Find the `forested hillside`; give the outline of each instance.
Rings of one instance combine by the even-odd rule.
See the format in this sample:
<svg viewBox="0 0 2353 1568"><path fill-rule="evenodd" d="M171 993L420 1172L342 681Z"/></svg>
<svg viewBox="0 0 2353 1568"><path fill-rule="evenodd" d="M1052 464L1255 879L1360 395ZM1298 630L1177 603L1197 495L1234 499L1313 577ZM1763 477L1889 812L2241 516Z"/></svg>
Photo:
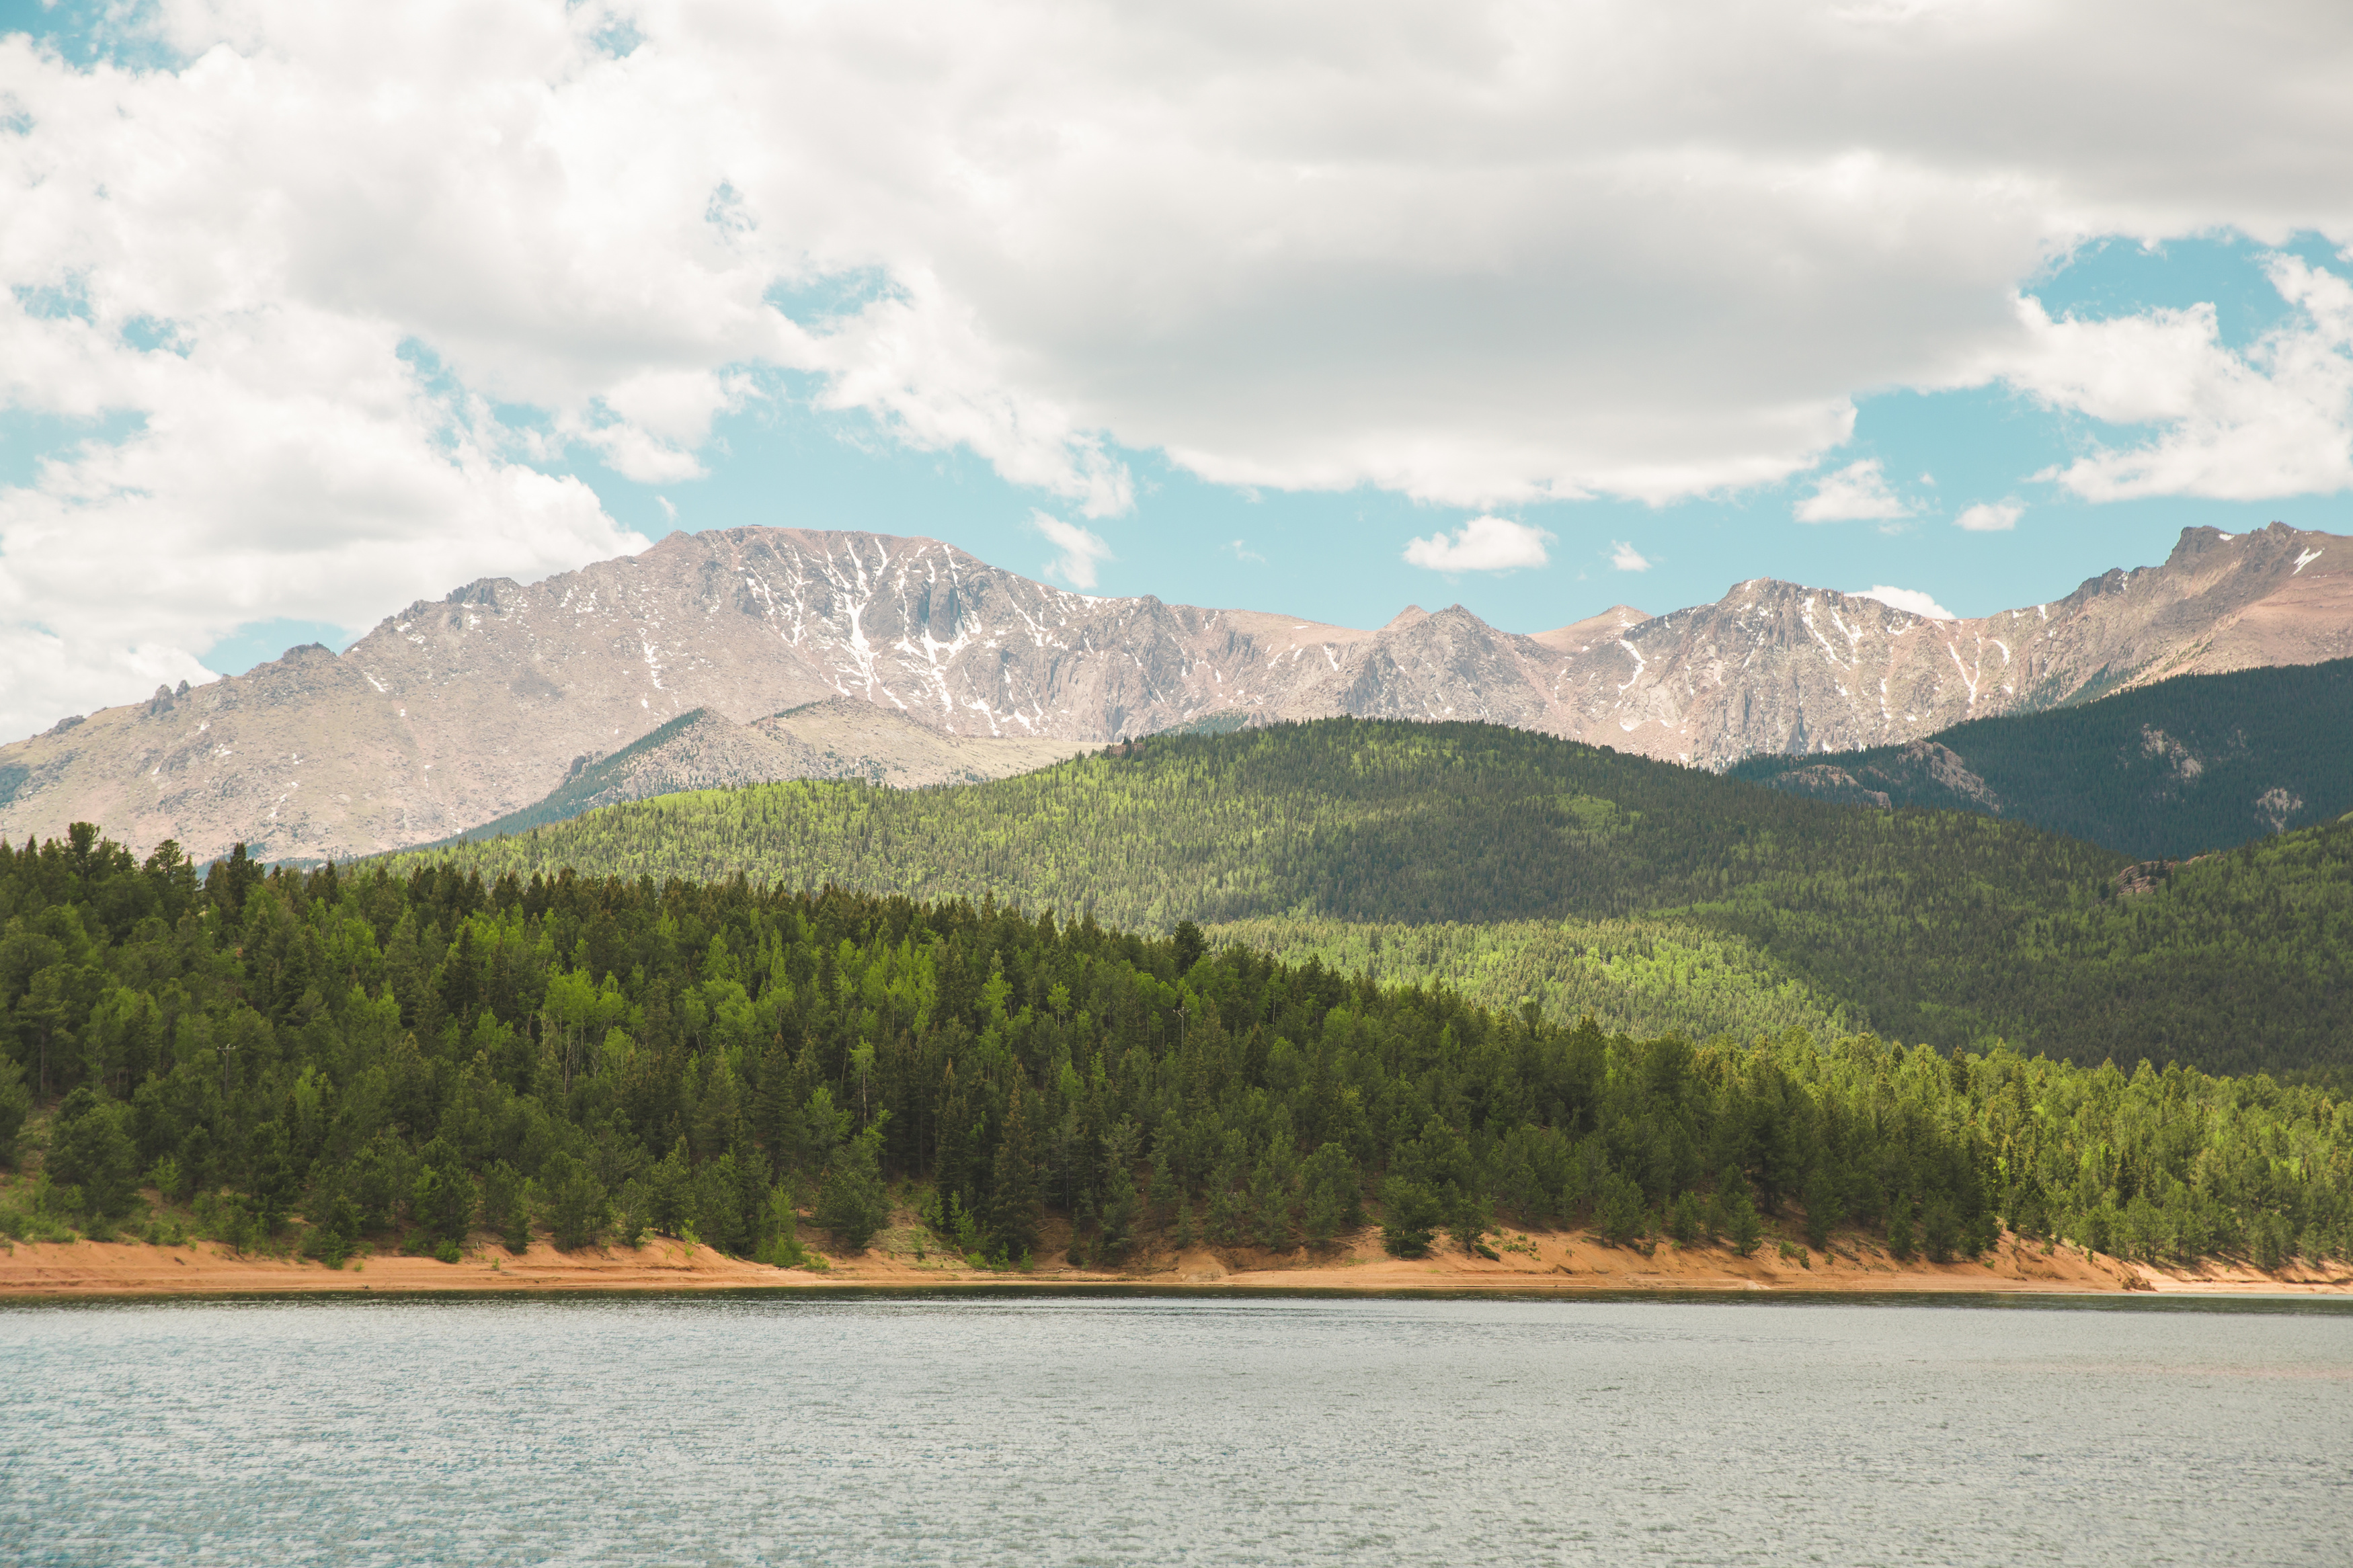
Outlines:
<svg viewBox="0 0 2353 1568"><path fill-rule="evenodd" d="M1647 1037L1672 1032L1697 1041L1725 1035L1743 1040L1799 1029L1825 1037L1861 1028L1857 1014L1788 971L1746 940L1695 922L1659 915L1602 921L1567 920L1415 925L1278 915L1204 927L1212 944L1238 943L1294 965L1314 962L1387 985L1444 984L1478 1004L1513 1014L1532 1003L1546 1019L1569 1026L1590 1016L1605 1031Z"/></svg>
<svg viewBox="0 0 2353 1568"><path fill-rule="evenodd" d="M1362 940L1335 928L1664 918L1738 944L1739 962L1685 966L1702 1007L1625 1016L1630 1026L1690 1026L1702 1016L1756 1019L1799 994L1894 1038L1983 1048L1998 1037L2079 1061L2181 1060L2214 1070L2337 1069L2353 1062L2353 841L2335 826L2249 847L2137 898L2117 894L2120 855L1977 813L1856 810L1704 773L1502 728L1342 720L1212 736L1166 737L987 785L911 793L807 783L667 797L603 810L571 824L455 851L442 863L476 872L725 878L934 898L990 896L1143 929L1249 921L1251 940L1345 965ZM1506 967L1525 988L1478 993L1502 1004L1575 994L1585 962L1569 935ZM1478 965L1405 972L1478 989ZM1267 921L1310 921L1281 935Z"/></svg>
<svg viewBox="0 0 2353 1568"><path fill-rule="evenodd" d="M447 862L494 878L507 870L711 879L737 875L812 889L828 882L921 897L1009 898L1146 929L1300 911L1352 921L1478 921L1567 915L1599 920L1732 896L1756 882L1864 881L1881 895L2011 917L2065 905L2124 862L2101 849L1981 817L1859 812L1795 798L1692 769L1501 727L1340 719L1212 734L1161 736L993 784L941 790L895 791L807 781L675 795L606 808L576 821L448 851Z"/></svg>
<svg viewBox="0 0 2353 1568"><path fill-rule="evenodd" d="M1985 812L2103 845L2136 858L2184 858L2291 828L2330 821L2353 809L2353 659L2179 678L2077 707L1968 721L1910 744L1805 755L1753 757L1728 769L1729 774L1826 801Z"/></svg>
<svg viewBox="0 0 2353 1568"><path fill-rule="evenodd" d="M2143 1258L2340 1256L2353 1238L2353 1111L2322 1091L2174 1069L2081 1069L2007 1051L1955 1055L1794 1031L1751 1044L1635 1038L1472 1006L1440 988L1384 986L1232 948L1210 952L1190 924L1154 939L1003 907L723 884L477 876L432 867L261 872L240 856L198 875L167 845L142 864L84 827L69 842L0 850L0 1144L35 1174L10 1188L0 1225L18 1236L194 1222L244 1247L290 1246L337 1262L362 1242L453 1253L479 1227L518 1246L543 1226L566 1247L662 1230L783 1264L797 1260L803 1215L854 1251L886 1215L886 1184L903 1181L941 1245L1016 1264L1062 1218L1072 1255L1113 1264L1148 1242L1316 1247L1371 1211L1392 1248L1410 1255L1444 1230L1474 1247L1495 1222L1590 1224L1620 1242L1649 1234L1749 1247L1776 1217L1818 1247L1859 1226L1902 1255L1971 1253L2008 1226ZM17 1140L29 1104L39 1147Z"/></svg>
<svg viewBox="0 0 2353 1568"><path fill-rule="evenodd" d="M2341 1086L2353 1080L2353 818L2248 844L2167 870L2155 892L2120 898L2021 934L2018 972L1984 975L1986 991L2010 984L2023 1037L2090 1042L2116 1058L2196 1060L2224 1070L2284 1069L2317 1072Z"/></svg>

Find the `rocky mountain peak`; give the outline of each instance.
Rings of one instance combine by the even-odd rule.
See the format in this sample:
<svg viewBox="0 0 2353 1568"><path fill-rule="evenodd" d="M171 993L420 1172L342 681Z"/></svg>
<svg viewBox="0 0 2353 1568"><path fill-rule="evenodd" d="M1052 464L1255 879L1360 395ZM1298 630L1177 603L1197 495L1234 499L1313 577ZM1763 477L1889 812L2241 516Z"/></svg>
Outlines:
<svg viewBox="0 0 2353 1568"><path fill-rule="evenodd" d="M1251 722L1335 715L1486 720L1715 768L1760 752L1808 752L1913 741L1965 718L2075 702L2175 674L2353 656L2353 540L2274 526L2248 534L2187 529L2164 566L2104 574L2063 600L1966 620L1930 620L1870 598L1763 577L1736 584L1720 601L1653 616L1624 605L1533 637L1497 629L1458 603L1432 615L1412 605L1375 632L1282 616L1082 594L1018 576L937 540L870 532L747 528L670 534L645 552L527 584L487 577L387 617L340 657L314 645L214 685L111 710L0 749L0 833L55 835L87 818L142 847L170 836L202 858L244 838L269 858L347 856L433 841L527 806L563 784L575 759L609 757L694 709L734 727L826 700L870 705L941 736L1094 745L1231 714ZM728 759L785 754L696 731L699 762L646 774L699 778Z"/></svg>

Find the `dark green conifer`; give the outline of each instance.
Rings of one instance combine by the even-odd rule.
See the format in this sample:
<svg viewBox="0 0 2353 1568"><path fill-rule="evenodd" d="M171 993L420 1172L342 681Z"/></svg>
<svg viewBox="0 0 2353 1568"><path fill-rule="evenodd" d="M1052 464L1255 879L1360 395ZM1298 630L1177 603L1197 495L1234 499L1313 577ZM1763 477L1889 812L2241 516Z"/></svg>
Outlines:
<svg viewBox="0 0 2353 1568"><path fill-rule="evenodd" d="M1036 1247L1042 1182L1035 1138L1029 1122L1031 1098L1018 1079L1008 1101L1004 1130L992 1163L987 1219L988 1239L1001 1256L1014 1258Z"/></svg>
<svg viewBox="0 0 2353 1568"><path fill-rule="evenodd" d="M1805 1210L1805 1235L1810 1244L1817 1250L1827 1249L1831 1230L1844 1218L1836 1188L1826 1170L1818 1165L1807 1177L1801 1200Z"/></svg>
<svg viewBox="0 0 2353 1568"><path fill-rule="evenodd" d="M506 1161L495 1161L484 1173L482 1184L481 1226L498 1234L510 1252L520 1255L528 1249L532 1236L522 1178Z"/></svg>
<svg viewBox="0 0 2353 1568"><path fill-rule="evenodd" d="M1382 1186L1382 1237L1385 1249L1399 1258L1417 1258L1426 1255L1444 1217L1440 1199L1424 1182L1400 1176L1390 1176Z"/></svg>
<svg viewBox="0 0 2353 1568"><path fill-rule="evenodd" d="M1887 1226L1887 1244L1889 1254L1899 1261L1909 1261L1916 1253L1916 1241L1913 1203L1907 1196L1897 1200L1891 1213Z"/></svg>
<svg viewBox="0 0 2353 1568"><path fill-rule="evenodd" d="M839 1246L849 1253L860 1253L889 1221L889 1197L878 1163L882 1129L879 1121L841 1147L825 1178L815 1214L816 1222L829 1232Z"/></svg>

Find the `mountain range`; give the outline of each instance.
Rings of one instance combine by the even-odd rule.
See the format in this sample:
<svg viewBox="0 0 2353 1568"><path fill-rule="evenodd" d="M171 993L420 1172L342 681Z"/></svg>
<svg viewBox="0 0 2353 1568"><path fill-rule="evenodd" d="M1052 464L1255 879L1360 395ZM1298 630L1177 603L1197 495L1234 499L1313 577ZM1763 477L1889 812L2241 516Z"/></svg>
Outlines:
<svg viewBox="0 0 2353 1568"><path fill-rule="evenodd" d="M1485 721L1718 770L1757 753L1803 753L1905 742L1969 719L2062 707L2170 677L2353 657L2353 539L2274 525L2248 534L2188 529L2162 566L2106 573L2063 599L1968 620L1933 620L1863 597L1762 578L1736 584L1718 602L1653 617L1624 605L1546 633L1507 633L1457 605L1432 615L1411 606L1378 630L1348 629L1281 615L1087 595L1029 581L931 539L754 528L672 534L645 552L527 584L488 578L390 616L340 655L314 644L236 677L64 721L0 750L0 836L53 835L88 819L141 847L172 837L200 859L244 840L269 859L334 858L433 843L534 806L586 771L691 712L742 728L813 703L848 700L893 713L893 763L831 748L842 773L990 777L1047 759L972 742L1050 742L1071 750L1147 733L1323 716ZM694 760L656 759L632 776L748 784L781 766L818 773L814 750L719 741L703 729Z"/></svg>

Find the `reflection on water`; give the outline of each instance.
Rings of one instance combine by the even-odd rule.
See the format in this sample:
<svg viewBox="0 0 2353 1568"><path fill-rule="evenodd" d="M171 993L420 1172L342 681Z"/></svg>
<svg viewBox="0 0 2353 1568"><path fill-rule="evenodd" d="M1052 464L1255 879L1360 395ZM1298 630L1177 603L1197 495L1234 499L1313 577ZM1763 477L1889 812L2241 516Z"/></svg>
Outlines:
<svg viewBox="0 0 2353 1568"><path fill-rule="evenodd" d="M1248 1300L765 1299L169 1303L0 1310L0 1558L11 1563L2052 1563L2332 1564L2353 1558L2353 1314L2319 1306L2274 1312L1930 1305Z"/></svg>

